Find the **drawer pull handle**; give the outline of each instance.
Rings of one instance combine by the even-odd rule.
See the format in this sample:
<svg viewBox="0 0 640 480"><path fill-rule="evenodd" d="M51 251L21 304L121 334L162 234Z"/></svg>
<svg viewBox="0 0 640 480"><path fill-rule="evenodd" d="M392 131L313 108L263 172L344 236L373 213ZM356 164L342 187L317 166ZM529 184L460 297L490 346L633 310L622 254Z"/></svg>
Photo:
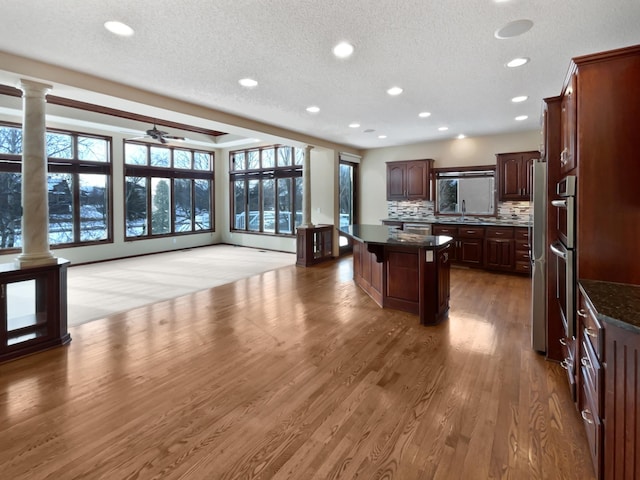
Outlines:
<svg viewBox="0 0 640 480"><path fill-rule="evenodd" d="M589 424L593 424L594 423L593 419L592 419L587 416L592 416L592 413L587 409L585 409L581 411L581 415L584 421L585 421Z"/></svg>
<svg viewBox="0 0 640 480"><path fill-rule="evenodd" d="M594 338L597 337L597 333L593 331L594 330L590 327L585 327L585 334L589 336Z"/></svg>
<svg viewBox="0 0 640 480"><path fill-rule="evenodd" d="M581 364L586 368L591 368L591 366L589 360L585 357L584 356L581 360Z"/></svg>
<svg viewBox="0 0 640 480"><path fill-rule="evenodd" d="M570 366L570 362L569 360L565 358L560 364L563 369L568 370L569 370Z"/></svg>
<svg viewBox="0 0 640 480"><path fill-rule="evenodd" d="M564 338L560 338L559 341L562 346L566 346L567 344L566 339Z"/></svg>
<svg viewBox="0 0 640 480"><path fill-rule="evenodd" d="M583 311L585 310L580 309L579 308L577 312L580 317L586 318L587 316L587 314Z"/></svg>

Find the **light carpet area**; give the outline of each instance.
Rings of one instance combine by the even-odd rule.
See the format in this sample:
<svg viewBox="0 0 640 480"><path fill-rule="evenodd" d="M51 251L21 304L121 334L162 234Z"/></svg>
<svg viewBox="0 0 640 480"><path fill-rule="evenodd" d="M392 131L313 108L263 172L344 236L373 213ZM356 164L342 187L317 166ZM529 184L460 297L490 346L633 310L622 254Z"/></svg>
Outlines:
<svg viewBox="0 0 640 480"><path fill-rule="evenodd" d="M295 254L228 245L215 245L177 251L70 267L68 271L68 325L73 326L149 304L231 282L267 271L295 264L296 258Z"/></svg>

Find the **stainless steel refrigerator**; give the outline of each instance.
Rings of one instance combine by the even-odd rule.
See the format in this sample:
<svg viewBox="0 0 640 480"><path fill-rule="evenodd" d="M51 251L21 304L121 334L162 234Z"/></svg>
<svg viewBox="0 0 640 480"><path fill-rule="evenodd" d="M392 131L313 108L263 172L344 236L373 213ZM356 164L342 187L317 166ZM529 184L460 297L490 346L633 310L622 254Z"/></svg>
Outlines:
<svg viewBox="0 0 640 480"><path fill-rule="evenodd" d="M531 227L529 238L531 249L532 273L532 349L541 352L546 352L547 347L546 284L546 232L547 174L547 163L540 160L535 160L532 166L532 196L531 200L533 209Z"/></svg>

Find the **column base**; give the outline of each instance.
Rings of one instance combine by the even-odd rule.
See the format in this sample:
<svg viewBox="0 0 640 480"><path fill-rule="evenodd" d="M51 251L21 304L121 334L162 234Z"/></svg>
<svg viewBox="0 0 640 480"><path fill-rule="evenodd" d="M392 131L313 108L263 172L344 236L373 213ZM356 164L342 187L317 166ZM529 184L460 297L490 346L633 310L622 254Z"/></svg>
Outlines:
<svg viewBox="0 0 640 480"><path fill-rule="evenodd" d="M31 254L21 254L16 258L14 263L17 267L22 268L26 268L40 266L45 265L56 264L58 260L50 251L45 253Z"/></svg>

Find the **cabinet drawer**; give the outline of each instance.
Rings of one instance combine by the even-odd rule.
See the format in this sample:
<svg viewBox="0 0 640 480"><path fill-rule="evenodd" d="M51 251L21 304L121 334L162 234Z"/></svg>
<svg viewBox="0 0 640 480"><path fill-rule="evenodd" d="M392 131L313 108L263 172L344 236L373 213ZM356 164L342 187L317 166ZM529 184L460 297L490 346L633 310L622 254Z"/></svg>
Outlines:
<svg viewBox="0 0 640 480"><path fill-rule="evenodd" d="M528 240L524 240L516 238L515 243L515 247L516 251L525 251L528 253L530 248L530 244L529 244Z"/></svg>
<svg viewBox="0 0 640 480"><path fill-rule="evenodd" d="M530 273L531 271L531 266L530 261L516 261L515 264L515 272L524 273Z"/></svg>
<svg viewBox="0 0 640 480"><path fill-rule="evenodd" d="M595 416L600 416L600 413L603 412L601 399L602 377L602 372L600 364L592 347L588 340L584 339L581 343L580 356L580 369L581 375L588 377L581 380L582 382L589 390L593 401L593 412Z"/></svg>
<svg viewBox="0 0 640 480"><path fill-rule="evenodd" d="M516 250L515 255L515 261L527 261L527 263L530 259L529 252L527 251L520 250Z"/></svg>
<svg viewBox="0 0 640 480"><path fill-rule="evenodd" d="M458 236L466 238L484 238L485 234L485 227L462 227L462 226L458 228Z"/></svg>
<svg viewBox="0 0 640 480"><path fill-rule="evenodd" d="M602 425L601 420L595 412L594 398L587 382L581 382L579 404L580 413L586 432L591 456L596 474L596 478L601 478L602 448ZM585 372L580 374L586 376Z"/></svg>
<svg viewBox="0 0 640 480"><path fill-rule="evenodd" d="M514 237L514 229L511 227L486 227L486 238L493 238L510 239Z"/></svg>
<svg viewBox="0 0 640 480"><path fill-rule="evenodd" d="M564 358L561 363L562 368L566 369L572 401L576 401L576 390L575 367L575 338L562 338L560 341L562 345L562 352Z"/></svg>
<svg viewBox="0 0 640 480"><path fill-rule="evenodd" d="M515 227L517 228L514 228L514 234L516 241L520 240L524 240L528 245L529 237L529 232L528 228L519 227Z"/></svg>
<svg viewBox="0 0 640 480"><path fill-rule="evenodd" d="M604 353L603 338L604 340L602 326L596 316L595 310L587 299L581 288L579 294L577 314L582 326L582 333L584 338L587 338L593 348L599 361L602 361Z"/></svg>
<svg viewBox="0 0 640 480"><path fill-rule="evenodd" d="M440 225L433 225L432 229L433 235L440 235L457 236L458 232L458 228L456 227L452 227Z"/></svg>

